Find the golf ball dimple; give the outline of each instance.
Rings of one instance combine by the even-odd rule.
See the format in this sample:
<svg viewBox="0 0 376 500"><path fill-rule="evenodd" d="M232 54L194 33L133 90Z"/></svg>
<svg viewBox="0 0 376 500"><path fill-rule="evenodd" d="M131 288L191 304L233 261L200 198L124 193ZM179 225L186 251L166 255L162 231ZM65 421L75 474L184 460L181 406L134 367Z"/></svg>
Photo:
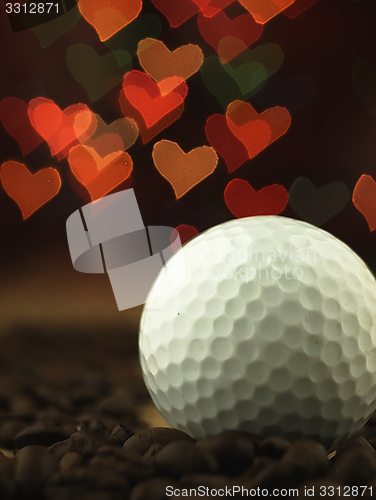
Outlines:
<svg viewBox="0 0 376 500"><path fill-rule="evenodd" d="M329 448L358 431L376 409L376 281L366 265L350 248L330 234L307 223L279 216L264 216L233 220L210 229L194 238L177 251L160 271L149 293L141 318L139 344L141 365L145 381L154 402L169 424L191 434L197 439L229 429L251 432L265 438L271 435L278 435L291 441L306 437L320 441Z"/></svg>

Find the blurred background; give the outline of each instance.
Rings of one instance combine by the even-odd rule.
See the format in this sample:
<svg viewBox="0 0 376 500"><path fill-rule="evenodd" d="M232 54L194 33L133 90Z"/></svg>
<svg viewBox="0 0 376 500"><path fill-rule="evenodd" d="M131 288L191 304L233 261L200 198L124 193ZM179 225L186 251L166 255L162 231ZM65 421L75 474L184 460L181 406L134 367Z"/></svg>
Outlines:
<svg viewBox="0 0 376 500"><path fill-rule="evenodd" d="M274 106L284 106L291 114L291 125L287 132L231 173L220 153L216 170L177 200L172 186L155 167L152 156L154 144L163 139L175 142L186 152L209 143L205 131L206 119L215 114L224 114L227 104L243 96L238 81L227 73L209 74L222 64L215 49L200 32L197 13L177 27L172 27L160 6L174 5L168 2L144 0L141 11L134 21L104 42L75 6L53 23L12 32L4 1L0 6L0 100L15 97L28 103L32 98L45 97L64 109L73 104L84 103L108 124L123 117L119 101L123 75L128 71L143 71L137 55L137 44L146 37L162 40L171 51L185 44L197 44L205 56L202 68L187 80L188 92L181 117L145 144L140 137L127 151L133 160L133 170L127 186L134 189L145 225L193 226L198 232L235 217L224 199L224 190L233 178L245 180L257 191L271 184L283 186L290 196L282 215L315 223L349 244L376 272L376 240L365 215L356 208L352 200L355 186L362 175L375 176L376 140L376 22L372 2L364 0L296 0L297 10L281 12L263 26L262 34L246 51L250 51L264 44L277 44L283 54L283 61L279 68L252 92L244 93L242 100L251 104L258 113ZM20 146L3 125L10 115L1 112L0 137L0 165L11 160L24 164L32 174L47 166L58 170L62 184L57 195L24 220L20 208L4 188L0 185L0 332L4 335L20 328L43 328L50 336L56 331L95 331L100 336L111 330L119 332L121 344L130 346L136 353L138 324L142 306L118 312L107 275L80 274L73 269L67 242L65 225L67 217L88 202L73 182L68 159L57 160L44 140L24 157ZM110 90L94 101L83 84L74 77L68 55L75 52L79 44L92 48L102 58L111 53L126 56L125 72L119 62L118 81ZM249 12L238 1L232 1L223 11L230 21ZM368 215L376 212L371 187L363 203L368 205ZM104 77L100 64L92 62L92 79ZM125 188L121 183L112 193ZM316 189L310 191L308 180Z"/></svg>

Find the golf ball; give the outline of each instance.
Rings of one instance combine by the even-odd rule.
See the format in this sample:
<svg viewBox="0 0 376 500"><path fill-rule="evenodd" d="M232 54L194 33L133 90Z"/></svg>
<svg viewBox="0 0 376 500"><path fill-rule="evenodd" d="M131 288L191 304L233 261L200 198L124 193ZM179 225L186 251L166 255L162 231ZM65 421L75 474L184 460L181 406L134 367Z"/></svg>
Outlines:
<svg viewBox="0 0 376 500"><path fill-rule="evenodd" d="M229 221L205 231L181 247L167 262L157 277L149 293L141 318L139 344L141 365L145 382L156 406L169 424L190 434L197 439L229 429L251 432L265 438L271 435L281 436L290 441L305 437L319 441L329 448L356 432L364 425L376 408L376 288L375 279L365 264L349 247L327 232L304 222L280 216L260 216Z"/></svg>

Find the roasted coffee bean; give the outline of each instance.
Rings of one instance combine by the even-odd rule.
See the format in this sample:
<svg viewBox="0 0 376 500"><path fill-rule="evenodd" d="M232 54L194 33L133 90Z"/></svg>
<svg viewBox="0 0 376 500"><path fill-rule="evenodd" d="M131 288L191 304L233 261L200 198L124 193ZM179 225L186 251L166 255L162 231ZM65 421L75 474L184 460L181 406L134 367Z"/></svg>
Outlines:
<svg viewBox="0 0 376 500"><path fill-rule="evenodd" d="M92 402L97 401L99 397L106 393L108 384L105 379L101 376L94 375L93 377L87 376L83 376L78 379L72 380L70 388L68 385L68 390L71 398L77 407Z"/></svg>
<svg viewBox="0 0 376 500"><path fill-rule="evenodd" d="M371 480L376 473L376 457L374 451L372 452L360 446L350 446L340 454L328 473L327 477L344 483L346 485L365 485Z"/></svg>
<svg viewBox="0 0 376 500"><path fill-rule="evenodd" d="M80 466L83 460L83 456L76 452L69 452L63 456L60 462L61 467L63 474L64 474L71 469L72 469L76 468Z"/></svg>
<svg viewBox="0 0 376 500"><path fill-rule="evenodd" d="M179 481L179 487L182 489L198 488L200 486L211 489L225 489L226 487L230 488L234 484L236 483L236 480L228 476L223 475L213 474L196 473L194 474L188 474L181 477Z"/></svg>
<svg viewBox="0 0 376 500"><path fill-rule="evenodd" d="M239 475L250 467L256 455L256 450L259 450L261 440L252 434L238 431L226 431L219 434L207 437L200 440L196 446L211 452L217 459L219 463L221 472L230 475Z"/></svg>
<svg viewBox="0 0 376 500"><path fill-rule="evenodd" d="M73 484L84 485L89 489L98 490L113 491L120 492L124 494L129 490L129 485L128 481L124 476L106 468L103 469L98 467L90 466L92 467L80 467L75 469L71 469L60 475L55 477L53 483L62 484Z"/></svg>
<svg viewBox="0 0 376 500"><path fill-rule="evenodd" d="M121 425L117 425L113 430L108 440L110 444L119 445L117 446L122 446L126 440L134 434L133 430L126 429L122 426Z"/></svg>
<svg viewBox="0 0 376 500"><path fill-rule="evenodd" d="M0 423L0 445L8 449L14 449L14 439L16 435L29 425L23 420L17 418L13 418L9 420L4 420L3 423Z"/></svg>
<svg viewBox="0 0 376 500"><path fill-rule="evenodd" d="M263 469L252 478L250 479L244 477L243 486L249 489L269 489L269 491L274 488L288 488L295 487L304 480L304 475L302 478L302 468L295 462L291 463L287 461L280 460L270 464Z"/></svg>
<svg viewBox="0 0 376 500"><path fill-rule="evenodd" d="M14 478L10 476L0 474L0 498L3 500L12 500L16 498L17 492L17 486Z"/></svg>
<svg viewBox="0 0 376 500"><path fill-rule="evenodd" d="M120 416L125 415L132 412L132 401L125 395L112 395L105 398L96 405L96 410L99 412L106 413L111 415Z"/></svg>
<svg viewBox="0 0 376 500"><path fill-rule="evenodd" d="M154 467L151 462L140 455L134 452L127 451L114 445L106 445L101 447L97 450L96 455L91 461L90 463L94 465L98 465L112 467L115 461L120 471L127 477L131 484L144 480L152 476L154 472Z"/></svg>
<svg viewBox="0 0 376 500"><path fill-rule="evenodd" d="M143 455L145 459L151 459L161 451L164 447L164 445L159 443L155 443L157 444L152 445L144 455Z"/></svg>
<svg viewBox="0 0 376 500"><path fill-rule="evenodd" d="M12 476L14 475L15 465L15 460L7 457L1 451L0 454L0 477L5 476Z"/></svg>
<svg viewBox="0 0 376 500"><path fill-rule="evenodd" d="M58 426L61 426L67 422L69 418L69 415L55 407L53 406L39 410L35 417L38 422L45 422L52 423Z"/></svg>
<svg viewBox="0 0 376 500"><path fill-rule="evenodd" d="M51 386L47 384L33 384L29 389L31 393L36 399L38 401L43 404L46 404L57 407L59 409L68 413L73 413L74 409L74 406L68 395L61 390L55 387Z"/></svg>
<svg viewBox="0 0 376 500"><path fill-rule="evenodd" d="M156 427L140 432L138 432L132 436L124 443L123 448L128 451L132 451L143 455L154 444L158 443L164 445L166 445L174 441L186 441L194 443L196 442L193 438L184 432L177 429L161 427Z"/></svg>
<svg viewBox="0 0 376 500"><path fill-rule="evenodd" d="M261 443L260 450L260 454L268 457L277 459L281 458L290 446L290 442L280 437L276 436L272 436L267 438Z"/></svg>
<svg viewBox="0 0 376 500"><path fill-rule="evenodd" d="M252 478L255 476L264 469L269 466L273 464L277 463L277 460L269 457L263 456L256 456L251 466L247 469L246 469L242 475L242 477L247 478Z"/></svg>
<svg viewBox="0 0 376 500"><path fill-rule="evenodd" d="M69 438L70 434L65 430L50 423L37 423L28 427L27 427L21 431L14 437L14 446L19 449L25 447L25 446L38 445L49 447L55 443Z"/></svg>
<svg viewBox="0 0 376 500"><path fill-rule="evenodd" d="M52 453L58 460L62 460L63 456L70 452L71 442L68 440L63 440L65 441L58 442L54 444L50 447L48 448L51 454Z"/></svg>
<svg viewBox="0 0 376 500"><path fill-rule="evenodd" d="M180 488L180 484L172 479L162 478L153 478L139 483L133 487L129 495L128 500L166 500L166 498L175 498L175 496L173 495L166 496L167 488L173 491L175 488Z"/></svg>
<svg viewBox="0 0 376 500"><path fill-rule="evenodd" d="M12 416L29 421L33 420L36 414L39 410L39 407L34 400L28 397L24 396L14 396L11 401L11 407L10 411Z"/></svg>
<svg viewBox="0 0 376 500"><path fill-rule="evenodd" d="M105 439L98 434L87 431L80 431L75 433L68 439L54 444L48 449L60 460L66 453L74 451L81 454L82 456L87 457L92 456L97 449L101 446L106 443Z"/></svg>
<svg viewBox="0 0 376 500"><path fill-rule="evenodd" d="M337 458L347 449L355 446L358 447L365 449L376 456L376 452L373 446L372 445L372 441L370 442L358 435L357 436L353 436L347 439L340 444L337 451Z"/></svg>
<svg viewBox="0 0 376 500"><path fill-rule="evenodd" d="M347 498L342 496L345 493L344 486L342 483L333 479L321 478L313 479L304 483L304 484L299 485L299 491L298 497L318 499L322 499L325 497L333 499Z"/></svg>
<svg viewBox="0 0 376 500"><path fill-rule="evenodd" d="M27 446L18 451L15 459L16 461L15 478L17 483L22 491L34 494L40 491L45 483L53 474L59 470L60 466L58 460L50 453L46 447L40 446Z"/></svg>
<svg viewBox="0 0 376 500"><path fill-rule="evenodd" d="M93 429L97 428L99 434L105 434L109 437L111 433L114 429L119 423L117 419L112 416L103 413L97 412L90 412L79 415L76 419L78 430L96 432Z"/></svg>
<svg viewBox="0 0 376 500"><path fill-rule="evenodd" d="M286 463L291 463L299 465L302 476L302 480L305 480L316 477L323 477L329 469L330 463L327 457L327 452L323 445L310 439L301 439L291 444L291 445L284 454L281 460Z"/></svg>
<svg viewBox="0 0 376 500"><path fill-rule="evenodd" d="M156 471L159 475L169 477L178 478L185 474L200 473L215 473L219 471L219 463L213 454L204 448L200 448L194 443L183 441L176 441L167 445L154 457L153 462Z"/></svg>
<svg viewBox="0 0 376 500"><path fill-rule="evenodd" d="M45 496L46 500L124 500L125 496L121 493L110 491L97 491L89 489L87 486L77 485L65 485L58 487L48 485L45 491Z"/></svg>

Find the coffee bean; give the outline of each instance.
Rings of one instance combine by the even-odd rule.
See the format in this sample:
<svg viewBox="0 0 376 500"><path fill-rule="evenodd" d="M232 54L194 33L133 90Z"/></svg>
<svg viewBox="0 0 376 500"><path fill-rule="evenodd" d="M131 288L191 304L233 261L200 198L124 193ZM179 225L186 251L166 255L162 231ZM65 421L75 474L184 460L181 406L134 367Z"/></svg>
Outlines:
<svg viewBox="0 0 376 500"><path fill-rule="evenodd" d="M153 478L139 483L133 487L129 495L128 500L166 500L166 498L171 498L171 496L166 497L167 486L173 489L180 488L180 484L173 480L165 478ZM174 495L172 498L176 498Z"/></svg>
<svg viewBox="0 0 376 500"><path fill-rule="evenodd" d="M16 461L15 478L17 483L22 491L27 493L34 494L40 491L45 483L53 474L59 470L60 466L58 460L50 453L46 447L40 446L27 446L18 451L15 459Z"/></svg>
<svg viewBox="0 0 376 500"><path fill-rule="evenodd" d="M221 472L230 475L239 475L250 467L256 455L256 450L259 450L261 443L260 439L253 435L244 432L236 431L226 431L219 434L204 438L197 443L197 446L210 452L216 457L219 463Z"/></svg>
<svg viewBox="0 0 376 500"><path fill-rule="evenodd" d="M50 446L57 442L70 438L70 434L63 429L51 423L37 423L22 430L15 436L14 441L15 446L19 449L28 446L33 445Z"/></svg>
<svg viewBox="0 0 376 500"><path fill-rule="evenodd" d="M0 498L3 500L12 500L16 498L17 492L17 486L15 481L13 477L8 476L0 474Z"/></svg>
<svg viewBox="0 0 376 500"><path fill-rule="evenodd" d="M65 441L61 441L54 444L50 447L47 449L59 460L61 460L66 454L70 452L71 442L68 440L63 440Z"/></svg>
<svg viewBox="0 0 376 500"><path fill-rule="evenodd" d="M64 485L59 487L48 485L45 491L45 496L46 500L124 500L124 495L121 493L110 491L97 491L89 489L87 486L77 485Z"/></svg>
<svg viewBox="0 0 376 500"><path fill-rule="evenodd" d="M15 461L13 458L11 459L6 456L1 452L0 453L0 477L8 476L12 476L14 475L15 465Z"/></svg>
<svg viewBox="0 0 376 500"><path fill-rule="evenodd" d="M158 443L164 445L166 445L174 441L186 441L194 443L196 442L193 438L184 432L177 429L161 427L156 427L140 432L138 432L125 441L123 448L128 451L132 451L143 455L154 444Z"/></svg>
<svg viewBox="0 0 376 500"><path fill-rule="evenodd" d="M157 473L162 476L178 478L185 474L198 473L215 473L219 471L219 465L218 461L213 454L204 448L200 448L194 443L183 441L176 441L167 445L154 457L153 462Z"/></svg>
<svg viewBox="0 0 376 500"><path fill-rule="evenodd" d="M375 451L371 452L367 449L361 446L350 446L340 454L328 473L326 477L342 482L346 485L364 485L371 480L376 473L376 460Z"/></svg>
<svg viewBox="0 0 376 500"><path fill-rule="evenodd" d="M79 453L75 452L69 452L63 456L60 462L61 467L63 474L64 474L71 469L72 469L76 468L82 464L83 458Z"/></svg>
<svg viewBox="0 0 376 500"><path fill-rule="evenodd" d="M283 455L282 460L283 462L297 464L301 468L302 480L304 480L316 477L323 477L329 469L330 463L327 457L327 452L323 445L310 439L300 439L292 444Z"/></svg>
<svg viewBox="0 0 376 500"><path fill-rule="evenodd" d="M74 469L67 470L64 475L61 475L55 479L55 483L66 484L74 484L83 485L94 490L116 491L125 494L129 489L129 485L128 481L124 476L106 468L95 467L91 466L92 467L81 467Z"/></svg>
<svg viewBox="0 0 376 500"><path fill-rule="evenodd" d="M106 445L101 447L97 450L96 455L90 462L90 464L110 467L110 468L114 467L114 462L119 469L128 479L131 484L144 480L152 476L154 472L154 468L151 462L135 452L128 451L114 445Z"/></svg>
<svg viewBox="0 0 376 500"><path fill-rule="evenodd" d="M338 448L337 454L337 458L347 449L355 446L358 447L365 449L376 456L376 452L373 446L372 447L372 442L373 441L369 442L367 440L362 437L357 435L358 436L353 436L347 439L340 444Z"/></svg>
<svg viewBox="0 0 376 500"><path fill-rule="evenodd" d="M276 436L272 436L267 438L261 443L260 450L260 454L268 457L277 459L281 458L290 446L290 442L280 437Z"/></svg>
<svg viewBox="0 0 376 500"><path fill-rule="evenodd" d="M0 445L8 449L14 449L14 439L16 435L28 426L27 422L18 418L12 418L9 420L4 420L2 424L0 424Z"/></svg>
<svg viewBox="0 0 376 500"><path fill-rule="evenodd" d="M181 489L186 488L184 489L197 488L200 486L211 489L217 489L230 487L237 482L234 479L224 475L212 474L196 473L194 474L188 474L181 477L179 481L179 485Z"/></svg>
<svg viewBox="0 0 376 500"><path fill-rule="evenodd" d="M273 464L277 464L277 460L269 457L263 456L256 456L251 466L247 469L246 469L242 475L242 477L247 478L252 478L254 477L260 472L267 467Z"/></svg>
<svg viewBox="0 0 376 500"><path fill-rule="evenodd" d="M68 439L54 444L48 449L60 460L66 453L71 452L76 452L80 454L85 457L92 456L97 449L101 446L106 443L105 439L98 434L87 431L80 431L75 433Z"/></svg>
<svg viewBox="0 0 376 500"><path fill-rule="evenodd" d="M164 447L164 445L160 443L155 443L157 444L153 444L144 455L143 455L145 459L151 459L161 451Z"/></svg>
<svg viewBox="0 0 376 500"><path fill-rule="evenodd" d="M56 407L59 409L68 413L73 413L74 409L74 406L68 395L61 390L48 384L40 383L38 384L33 384L29 389L31 393L36 399L40 403L51 405Z"/></svg>
<svg viewBox="0 0 376 500"><path fill-rule="evenodd" d="M50 406L51 407L44 408L40 410L36 413L35 418L38 422L43 422L52 423L58 426L61 426L67 422L70 416L65 412L63 412L56 407Z"/></svg>
<svg viewBox="0 0 376 500"><path fill-rule="evenodd" d="M304 480L304 475L302 478L302 470L298 463L291 462L280 460L268 465L259 472L251 479L244 477L243 486L248 489L258 488L271 490L274 488L290 488L295 487Z"/></svg>
<svg viewBox="0 0 376 500"><path fill-rule="evenodd" d="M128 413L132 413L132 401L124 395L112 395L107 397L101 401L96 405L96 410L99 412L106 413L112 415L118 416L127 415Z"/></svg>
<svg viewBox="0 0 376 500"><path fill-rule="evenodd" d="M88 412L78 416L76 419L78 430L95 432L107 438L119 423L117 419L112 416L103 413L97 412Z"/></svg>
<svg viewBox="0 0 376 500"><path fill-rule="evenodd" d="M31 421L34 417L37 412L38 412L39 408L36 403L33 399L25 396L16 396L12 398L10 411L12 416L22 419Z"/></svg>
<svg viewBox="0 0 376 500"><path fill-rule="evenodd" d="M126 440L134 434L133 430L126 429L122 426L121 425L117 425L113 430L109 438L109 443L115 445L122 446Z"/></svg>

